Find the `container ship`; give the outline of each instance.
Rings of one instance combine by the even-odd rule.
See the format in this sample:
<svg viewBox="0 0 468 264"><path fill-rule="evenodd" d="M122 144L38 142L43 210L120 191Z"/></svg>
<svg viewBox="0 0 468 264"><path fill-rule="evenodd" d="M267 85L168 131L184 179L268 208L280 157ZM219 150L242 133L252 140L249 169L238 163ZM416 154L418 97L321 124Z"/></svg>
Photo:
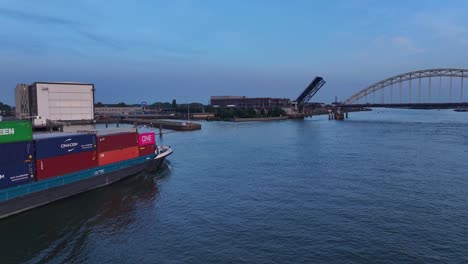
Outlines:
<svg viewBox="0 0 468 264"><path fill-rule="evenodd" d="M166 157L172 154L172 148L156 145L154 132L140 132L135 128L112 129L88 131L82 131L75 133L51 133L33 134L31 121L0 121L0 219L71 196L90 190L109 185L115 182L147 170L155 170L162 164Z"/></svg>

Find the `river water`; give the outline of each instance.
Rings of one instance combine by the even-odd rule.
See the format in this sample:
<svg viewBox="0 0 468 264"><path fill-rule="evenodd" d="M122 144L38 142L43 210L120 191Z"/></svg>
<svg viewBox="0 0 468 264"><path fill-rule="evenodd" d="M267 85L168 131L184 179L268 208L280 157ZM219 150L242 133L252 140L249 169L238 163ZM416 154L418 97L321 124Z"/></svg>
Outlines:
<svg viewBox="0 0 468 264"><path fill-rule="evenodd" d="M330 121L324 116L301 121L257 122L248 123L204 122L202 131L167 134L159 143L172 146L175 151L166 167L154 173L142 174L124 181L0 221L0 243L1 263L249 263L468 263L468 113L458 113L448 110L376 110L370 112L352 113L347 121Z"/></svg>

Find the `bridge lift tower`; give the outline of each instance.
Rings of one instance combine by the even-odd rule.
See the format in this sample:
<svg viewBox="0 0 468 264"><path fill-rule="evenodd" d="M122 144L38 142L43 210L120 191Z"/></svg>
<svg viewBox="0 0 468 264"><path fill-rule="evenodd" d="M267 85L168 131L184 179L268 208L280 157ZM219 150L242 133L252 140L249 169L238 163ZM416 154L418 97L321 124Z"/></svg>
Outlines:
<svg viewBox="0 0 468 264"><path fill-rule="evenodd" d="M292 102L292 106L295 112L303 113L302 112L303 108L305 104L309 102L311 98L315 95L326 82L322 77L317 76L297 98L296 100Z"/></svg>

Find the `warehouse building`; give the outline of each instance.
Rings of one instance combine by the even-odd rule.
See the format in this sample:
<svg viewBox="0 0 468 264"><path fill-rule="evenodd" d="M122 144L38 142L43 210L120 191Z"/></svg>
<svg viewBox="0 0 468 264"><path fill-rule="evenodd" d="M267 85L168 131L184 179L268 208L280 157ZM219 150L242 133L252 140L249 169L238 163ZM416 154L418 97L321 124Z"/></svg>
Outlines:
<svg viewBox="0 0 468 264"><path fill-rule="evenodd" d="M289 108L291 104L290 100L286 98L249 98L245 96L211 96L211 105L216 108L245 108L262 109L285 108Z"/></svg>
<svg viewBox="0 0 468 264"><path fill-rule="evenodd" d="M46 126L51 122L62 121L67 122L86 123L90 123L94 121L94 93L95 91L94 84L76 83L36 82L30 85L24 84L17 84L15 91L16 117L20 119L32 119L34 127L42 127Z"/></svg>

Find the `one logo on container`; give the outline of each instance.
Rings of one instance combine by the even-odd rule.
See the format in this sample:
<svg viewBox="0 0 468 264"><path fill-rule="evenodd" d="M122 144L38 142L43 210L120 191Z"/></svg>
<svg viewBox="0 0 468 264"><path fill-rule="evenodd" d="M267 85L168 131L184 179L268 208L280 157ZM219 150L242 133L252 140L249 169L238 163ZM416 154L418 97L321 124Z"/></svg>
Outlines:
<svg viewBox="0 0 468 264"><path fill-rule="evenodd" d="M4 174L0 174L0 180L5 178L5 175Z"/></svg>
<svg viewBox="0 0 468 264"><path fill-rule="evenodd" d="M15 133L15 129L13 128L3 128L5 129L0 129L0 136L7 135L14 135Z"/></svg>
<svg viewBox="0 0 468 264"><path fill-rule="evenodd" d="M153 141L153 135L145 135L141 137L142 141L142 143L152 143Z"/></svg>
<svg viewBox="0 0 468 264"><path fill-rule="evenodd" d="M70 138L66 140L65 140L63 144L61 144L61 148L63 149L67 149L67 152L71 152L75 150L76 146L78 146L78 143L76 142L70 142L73 140Z"/></svg>

